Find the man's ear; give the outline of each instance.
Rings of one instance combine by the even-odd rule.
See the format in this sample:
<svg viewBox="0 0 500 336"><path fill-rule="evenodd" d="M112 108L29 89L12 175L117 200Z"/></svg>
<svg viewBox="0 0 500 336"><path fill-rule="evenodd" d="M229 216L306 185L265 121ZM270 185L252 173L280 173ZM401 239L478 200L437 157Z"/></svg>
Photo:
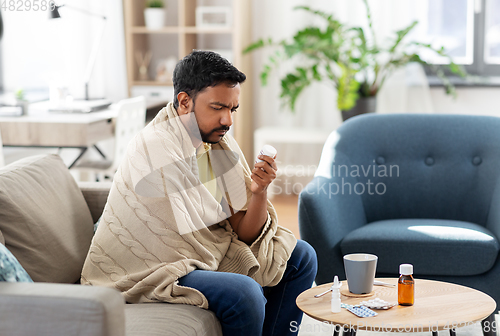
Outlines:
<svg viewBox="0 0 500 336"><path fill-rule="evenodd" d="M193 102L190 96L185 92L179 92L177 96L178 102L179 102L178 111L177 111L179 115L189 114L192 110Z"/></svg>

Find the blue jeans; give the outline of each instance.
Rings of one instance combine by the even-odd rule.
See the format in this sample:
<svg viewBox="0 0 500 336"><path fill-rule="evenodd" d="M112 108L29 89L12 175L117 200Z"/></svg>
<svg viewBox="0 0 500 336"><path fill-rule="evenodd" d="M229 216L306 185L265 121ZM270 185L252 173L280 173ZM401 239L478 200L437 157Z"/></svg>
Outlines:
<svg viewBox="0 0 500 336"><path fill-rule="evenodd" d="M302 313L296 305L295 300L300 293L311 287L317 272L317 259L315 250L305 241L299 240L287 264L286 270L281 281L274 287L262 287L253 279L245 275L212 271L196 270L179 279L180 285L197 289L204 294L208 301L210 310L214 312L221 324L224 336L296 335L302 318Z"/></svg>

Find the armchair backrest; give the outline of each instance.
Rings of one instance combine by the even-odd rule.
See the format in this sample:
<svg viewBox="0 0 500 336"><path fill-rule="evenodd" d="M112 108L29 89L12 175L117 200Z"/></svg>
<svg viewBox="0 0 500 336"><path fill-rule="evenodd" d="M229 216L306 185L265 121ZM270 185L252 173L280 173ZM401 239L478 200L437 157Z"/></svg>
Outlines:
<svg viewBox="0 0 500 336"><path fill-rule="evenodd" d="M344 123L336 132L332 133L323 150L322 158L316 176L325 176L334 184L330 191L342 193L358 194L362 200L367 222L400 218L429 218L467 221L486 226L491 201L500 176L500 118L494 117L465 115L393 114L371 114L353 118Z"/></svg>

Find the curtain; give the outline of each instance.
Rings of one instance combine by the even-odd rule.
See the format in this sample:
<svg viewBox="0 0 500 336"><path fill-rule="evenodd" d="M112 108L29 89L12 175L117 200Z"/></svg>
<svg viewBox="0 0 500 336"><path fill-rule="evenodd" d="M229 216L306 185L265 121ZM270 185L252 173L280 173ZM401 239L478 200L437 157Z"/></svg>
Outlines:
<svg viewBox="0 0 500 336"><path fill-rule="evenodd" d="M397 70L386 82L380 91L377 96L377 113L399 113L403 112L416 113L433 113L434 111L430 89L426 74L422 66L417 63L411 63L404 68Z"/></svg>

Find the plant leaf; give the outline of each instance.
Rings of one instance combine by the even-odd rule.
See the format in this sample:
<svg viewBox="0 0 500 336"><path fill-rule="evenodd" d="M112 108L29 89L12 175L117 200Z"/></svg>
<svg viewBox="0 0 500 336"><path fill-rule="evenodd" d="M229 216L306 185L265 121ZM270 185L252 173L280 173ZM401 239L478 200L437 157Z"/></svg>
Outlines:
<svg viewBox="0 0 500 336"><path fill-rule="evenodd" d="M338 95L337 100L337 105L339 110L348 110L354 107L355 103L359 96L358 91L360 83L354 79L355 72L351 69L340 63L339 65L342 71L341 77L339 78L339 82L337 86Z"/></svg>
<svg viewBox="0 0 500 336"><path fill-rule="evenodd" d="M395 53L394 52L404 38L418 23L419 22L415 20L407 27L403 29L396 32L397 36L395 42L392 47L389 48L389 52L391 53Z"/></svg>
<svg viewBox="0 0 500 336"><path fill-rule="evenodd" d="M270 38L266 40L262 39L260 39L257 41L251 44L242 50L243 54L246 54L257 49L259 49L266 46L272 45L274 44L271 38Z"/></svg>

